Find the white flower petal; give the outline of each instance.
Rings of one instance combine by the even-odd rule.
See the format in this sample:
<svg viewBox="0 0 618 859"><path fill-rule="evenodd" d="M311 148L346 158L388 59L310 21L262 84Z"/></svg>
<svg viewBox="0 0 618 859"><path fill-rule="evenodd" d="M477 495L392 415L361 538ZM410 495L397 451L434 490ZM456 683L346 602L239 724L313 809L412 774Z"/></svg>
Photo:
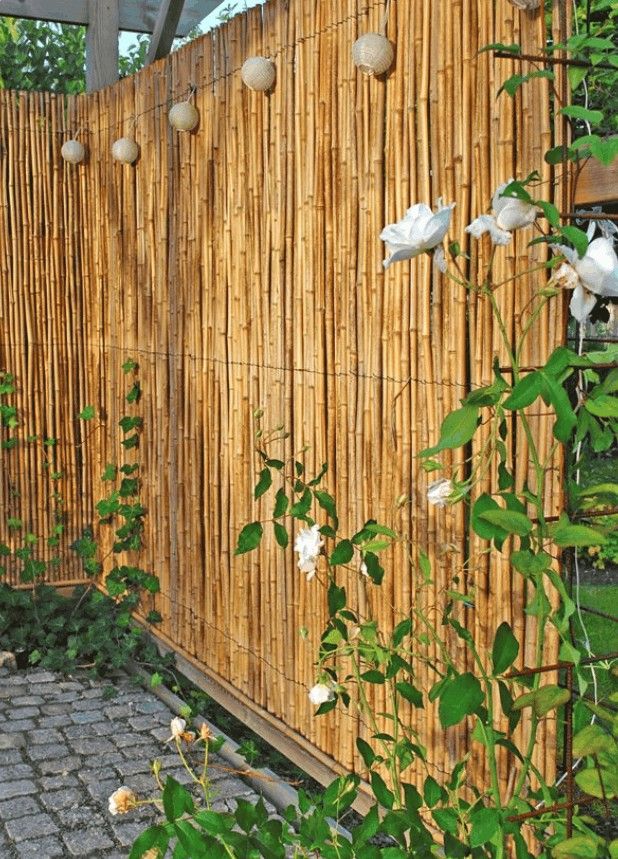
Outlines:
<svg viewBox="0 0 618 859"><path fill-rule="evenodd" d="M442 246L438 245L435 249L433 253L433 258L434 264L439 271L444 274L447 270L447 262L444 250Z"/></svg>
<svg viewBox="0 0 618 859"><path fill-rule="evenodd" d="M335 695L331 686L323 683L319 683L314 685L309 692L309 697L312 704L317 706L335 699Z"/></svg>
<svg viewBox="0 0 618 859"><path fill-rule="evenodd" d="M584 286L590 291L602 296L618 296L618 258L614 250L612 242L601 236L590 243L583 258L576 261L574 266Z"/></svg>
<svg viewBox="0 0 618 859"><path fill-rule="evenodd" d="M390 256L384 260L384 267L388 268L394 262L410 259L425 251L433 250L442 241L447 232L454 204L441 207L435 215L426 204L421 203L411 206L402 220L395 224L389 225L383 229L380 235L380 239L386 242Z"/></svg>
<svg viewBox="0 0 618 859"><path fill-rule="evenodd" d="M454 489L452 481L446 478L441 478L429 484L427 491L427 498L429 503L438 507L443 507L447 505L448 500Z"/></svg>
<svg viewBox="0 0 618 859"><path fill-rule="evenodd" d="M465 228L465 231L469 233L475 238L480 238L484 233L488 232L490 236L492 243L496 245L505 245L509 243L512 237L511 233L500 229L497 225L495 217L490 215L481 215Z"/></svg>
<svg viewBox="0 0 618 859"><path fill-rule="evenodd" d="M581 324L587 319L596 304L597 298L594 294L588 291L580 284L574 289L570 304L570 311L572 316Z"/></svg>

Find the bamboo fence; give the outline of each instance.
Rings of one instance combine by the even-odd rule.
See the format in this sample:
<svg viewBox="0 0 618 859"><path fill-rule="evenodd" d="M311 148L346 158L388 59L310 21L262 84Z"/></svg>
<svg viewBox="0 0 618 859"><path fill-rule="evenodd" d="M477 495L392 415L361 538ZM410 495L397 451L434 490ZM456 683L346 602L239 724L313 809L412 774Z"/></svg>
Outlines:
<svg viewBox="0 0 618 859"><path fill-rule="evenodd" d="M544 44L543 17L520 12L506 0L391 0L387 34L397 48L394 67L384 78L364 78L351 63L351 45L361 33L378 30L385 8L380 0L270 0L112 88L74 99L0 92L0 367L16 374L23 435L53 436L67 524L54 581L70 581L81 575L67 548L88 524L96 526L94 502L106 492L99 479L106 464L122 458L117 426L128 381L120 366L129 357L139 362L144 426L140 451L147 548L139 563L160 576L161 636L231 689L240 701L271 719L310 750L347 769L357 766L354 738L365 731L354 714L337 711L316 719L307 696L325 613L324 591L297 572L292 552L281 553L268 532L258 552L238 558L233 553L241 525L269 515L268 507L251 501L257 469L252 412L261 407L270 426L283 425L291 434L276 453L288 455L304 447L308 474L329 462L326 486L337 497L344 529L357 529L370 515L392 525L429 554L435 566L434 603L456 575L462 592L475 591L477 608L469 615L480 647L488 647L500 622L507 619L525 641L521 662L528 662L535 633L523 611L525 594L499 555L486 555L466 531L463 505L436 510L425 503L429 477L420 468L415 453L435 442L441 420L470 388L491 381L493 356L502 352L487 307L447 281L425 256L383 271L380 231L415 202L457 201L451 235L465 245L464 225L488 207L496 185L538 168L550 194L551 175L541 156L550 140L547 81L535 80L513 100L495 93L516 64L479 51L485 44L519 42L528 50ZM37 535L49 532L50 471L41 469L41 446L30 443L2 453L1 504ZM400 620L416 596L408 548L393 549L381 590L356 573L344 577L348 593L360 609L388 626ZM432 711L415 711L414 716L436 769L448 772L466 746L466 736L441 732ZM563 337L563 312L556 304L540 320L526 362L538 365ZM251 55L269 55L277 65L276 87L268 94L249 91L241 82L240 66ZM178 134L167 123L167 112L193 85L201 123L192 134ZM500 291L509 331L525 319L532 285L520 280ZM60 157L60 143L80 129L90 155L84 165L65 165ZM134 136L141 150L132 167L111 161L110 144L120 136ZM512 455L518 483L526 478L529 457L519 433ZM526 236L517 237L500 272L506 277L526 254ZM94 404L98 419L86 428L74 416L87 404ZM554 512L560 500L559 462L547 510ZM535 417L549 447L551 419ZM429 669L420 667L419 683L433 683Z"/></svg>

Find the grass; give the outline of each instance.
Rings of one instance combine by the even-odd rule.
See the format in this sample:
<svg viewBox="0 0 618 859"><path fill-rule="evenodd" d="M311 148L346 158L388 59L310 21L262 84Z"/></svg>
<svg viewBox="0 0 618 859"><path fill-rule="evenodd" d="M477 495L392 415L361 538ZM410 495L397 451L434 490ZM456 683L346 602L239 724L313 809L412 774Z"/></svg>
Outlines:
<svg viewBox="0 0 618 859"><path fill-rule="evenodd" d="M595 656L618 652L618 623L582 610L582 616L590 645L590 649ZM618 617L618 585L581 585L580 590L580 602L582 606L586 606ZM608 670L597 667L596 672L600 698L606 697L611 691L615 691L617 683ZM574 616L574 631L577 644L584 654L585 633L582 627L579 617ZM618 664L618 659L614 659L614 664Z"/></svg>

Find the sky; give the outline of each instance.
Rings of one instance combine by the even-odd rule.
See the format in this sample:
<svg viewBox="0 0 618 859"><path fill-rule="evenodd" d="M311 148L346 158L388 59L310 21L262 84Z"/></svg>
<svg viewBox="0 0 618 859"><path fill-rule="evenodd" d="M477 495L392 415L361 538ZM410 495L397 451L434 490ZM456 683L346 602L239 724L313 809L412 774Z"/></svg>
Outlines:
<svg viewBox="0 0 618 859"><path fill-rule="evenodd" d="M265 0L223 0L215 10L203 19L200 26L204 33L220 24L219 17L221 11L229 6L235 7L235 12L240 12L257 5L261 5ZM132 33L122 33L120 37L119 44L121 53L136 40L136 35Z"/></svg>

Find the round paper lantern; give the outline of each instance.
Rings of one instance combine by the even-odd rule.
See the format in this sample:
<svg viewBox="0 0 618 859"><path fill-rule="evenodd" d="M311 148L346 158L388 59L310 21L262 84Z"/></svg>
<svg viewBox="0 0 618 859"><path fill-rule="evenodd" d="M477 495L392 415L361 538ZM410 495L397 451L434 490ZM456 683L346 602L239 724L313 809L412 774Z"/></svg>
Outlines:
<svg viewBox="0 0 618 859"><path fill-rule="evenodd" d="M275 65L270 59L260 56L256 56L247 59L244 63L241 69L241 76L244 83L251 89L257 91L266 91L270 89L275 81L276 71Z"/></svg>
<svg viewBox="0 0 618 859"><path fill-rule="evenodd" d="M182 131L190 131L194 129L199 120L199 114L196 108L188 101L185 101L174 104L169 112L168 117L170 124L176 129Z"/></svg>
<svg viewBox="0 0 618 859"><path fill-rule="evenodd" d="M137 159L139 152L139 148L136 142L129 138L124 137L115 141L112 146L112 157L116 160L123 163L131 164Z"/></svg>
<svg viewBox="0 0 618 859"><path fill-rule="evenodd" d="M384 35L377 33L366 33L355 41L352 50L353 62L360 71L368 75L380 75L386 72L392 65L394 58L394 53L392 45Z"/></svg>
<svg viewBox="0 0 618 859"><path fill-rule="evenodd" d="M76 164L82 162L84 159L86 154L84 145L76 139L69 139L63 144L61 150L61 155L64 160L70 163Z"/></svg>

